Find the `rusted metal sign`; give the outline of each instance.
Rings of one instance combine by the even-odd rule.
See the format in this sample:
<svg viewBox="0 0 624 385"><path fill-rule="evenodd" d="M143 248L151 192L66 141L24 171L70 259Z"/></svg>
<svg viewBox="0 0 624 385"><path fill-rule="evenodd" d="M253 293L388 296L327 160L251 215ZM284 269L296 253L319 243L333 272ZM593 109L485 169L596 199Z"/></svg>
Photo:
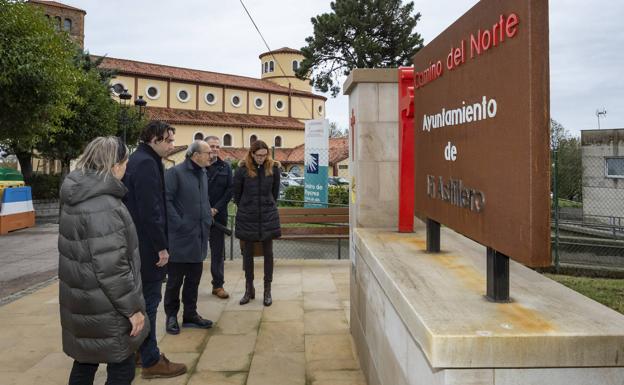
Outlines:
<svg viewBox="0 0 624 385"><path fill-rule="evenodd" d="M549 189L549 63L548 2L544 0L482 0L414 56L415 198L415 214L441 223L528 266L550 266Z"/></svg>

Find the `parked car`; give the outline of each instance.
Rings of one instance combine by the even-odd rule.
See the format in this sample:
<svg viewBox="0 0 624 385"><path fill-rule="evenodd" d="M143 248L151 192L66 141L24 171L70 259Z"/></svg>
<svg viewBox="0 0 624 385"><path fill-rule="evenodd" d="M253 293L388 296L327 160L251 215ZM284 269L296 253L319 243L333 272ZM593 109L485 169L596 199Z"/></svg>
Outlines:
<svg viewBox="0 0 624 385"><path fill-rule="evenodd" d="M349 183L349 181L342 177L328 177L328 185L339 186L348 185Z"/></svg>
<svg viewBox="0 0 624 385"><path fill-rule="evenodd" d="M303 186L304 184L304 177L291 177L289 180L295 183L300 186Z"/></svg>

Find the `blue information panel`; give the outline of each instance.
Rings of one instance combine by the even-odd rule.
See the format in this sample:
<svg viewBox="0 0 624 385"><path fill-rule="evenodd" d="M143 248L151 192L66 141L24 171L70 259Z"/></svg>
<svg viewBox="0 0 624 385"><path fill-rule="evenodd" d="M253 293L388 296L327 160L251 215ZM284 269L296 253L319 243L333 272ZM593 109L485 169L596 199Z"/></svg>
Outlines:
<svg viewBox="0 0 624 385"><path fill-rule="evenodd" d="M305 122L305 154L304 193L305 207L327 207L328 197L328 182L329 140L328 136L329 130L329 124L327 120L311 120Z"/></svg>

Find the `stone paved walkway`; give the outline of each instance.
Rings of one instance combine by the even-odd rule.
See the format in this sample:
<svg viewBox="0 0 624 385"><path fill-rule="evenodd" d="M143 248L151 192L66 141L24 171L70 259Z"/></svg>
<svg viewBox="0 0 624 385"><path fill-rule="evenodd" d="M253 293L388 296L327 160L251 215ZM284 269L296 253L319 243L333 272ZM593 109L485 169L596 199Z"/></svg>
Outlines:
<svg viewBox="0 0 624 385"><path fill-rule="evenodd" d="M262 306L262 266L260 260L256 264L256 299L246 306L240 306L238 302L244 290L244 280L239 261L226 262L226 288L231 294L230 300L222 300L211 295L209 265L205 264L198 304L200 314L217 322L211 330L183 329L180 335L175 336L164 334L164 312L159 309L158 330L161 350L172 360L186 363L190 369L187 375L171 379L142 380L138 371L134 384L217 385L366 385L349 332L349 261L276 260L273 288L273 305L269 308ZM67 383L72 360L62 353L58 304L58 284L56 283L0 308L0 381L2 385L25 384L61 385ZM102 385L105 381L105 367L101 366L94 383Z"/></svg>

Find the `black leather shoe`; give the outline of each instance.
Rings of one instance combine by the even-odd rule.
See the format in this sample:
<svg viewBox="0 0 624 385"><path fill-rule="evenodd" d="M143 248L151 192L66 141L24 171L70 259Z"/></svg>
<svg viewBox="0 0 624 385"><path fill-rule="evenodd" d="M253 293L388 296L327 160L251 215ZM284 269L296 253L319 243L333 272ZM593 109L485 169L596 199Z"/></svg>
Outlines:
<svg viewBox="0 0 624 385"><path fill-rule="evenodd" d="M166 322L166 332L169 334L176 335L180 333L180 330L178 322L176 316L168 316Z"/></svg>
<svg viewBox="0 0 624 385"><path fill-rule="evenodd" d="M201 315L195 314L194 316L188 317L183 318L183 322L182 326L184 327L197 328L207 329L212 327L213 323L211 320L205 319L200 316Z"/></svg>

